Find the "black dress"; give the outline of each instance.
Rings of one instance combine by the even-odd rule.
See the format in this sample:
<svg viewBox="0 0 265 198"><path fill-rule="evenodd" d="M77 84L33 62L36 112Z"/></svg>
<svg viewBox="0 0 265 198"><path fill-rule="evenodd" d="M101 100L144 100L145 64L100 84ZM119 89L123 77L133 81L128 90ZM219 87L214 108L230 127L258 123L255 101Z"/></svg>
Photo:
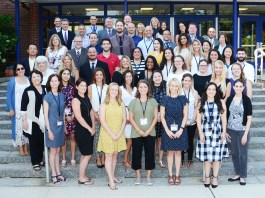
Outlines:
<svg viewBox="0 0 265 198"><path fill-rule="evenodd" d="M116 82L119 86L121 86L125 83L124 82L123 74L118 71L116 71L113 73L112 82ZM137 85L139 80L137 74L134 74L133 77L133 84L136 88Z"/></svg>
<svg viewBox="0 0 265 198"><path fill-rule="evenodd" d="M79 148L81 154L84 155L92 155L93 153L93 144L94 136L92 136L90 132L85 128L77 121L76 120L75 134L74 132L75 139ZM92 121L90 115L90 111L92 110L92 106L88 97L82 97L77 94L74 98L77 98L80 102L80 106L81 114L83 118L87 123L91 128L92 126Z"/></svg>
<svg viewBox="0 0 265 198"><path fill-rule="evenodd" d="M193 76L194 82L194 88L198 93L201 98L205 90L206 85L211 81L211 75L203 76L199 76L198 74L194 74Z"/></svg>

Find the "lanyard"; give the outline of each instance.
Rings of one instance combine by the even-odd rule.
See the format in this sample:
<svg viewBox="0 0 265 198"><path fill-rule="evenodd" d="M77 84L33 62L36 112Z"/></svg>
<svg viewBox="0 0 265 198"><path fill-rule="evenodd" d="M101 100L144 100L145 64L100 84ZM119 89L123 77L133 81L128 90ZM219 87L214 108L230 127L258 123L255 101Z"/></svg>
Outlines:
<svg viewBox="0 0 265 198"><path fill-rule="evenodd" d="M55 101L57 105L58 110L59 118L61 117L60 108L60 97L58 92L58 103L53 93L51 92Z"/></svg>
<svg viewBox="0 0 265 198"><path fill-rule="evenodd" d="M214 103L211 105L213 105L211 109L209 107L209 103L207 100L207 107L210 120L208 121L212 122L213 120L212 115L213 117Z"/></svg>
<svg viewBox="0 0 265 198"><path fill-rule="evenodd" d="M147 52L148 53L151 46L153 42L153 39L151 39L151 43L150 43L149 47L147 47L145 39L144 38L144 42Z"/></svg>
<svg viewBox="0 0 265 198"><path fill-rule="evenodd" d="M102 95L103 87L103 85L101 91L100 93L99 93L97 85L96 86L96 87L99 99L99 104L101 104Z"/></svg>
<svg viewBox="0 0 265 198"><path fill-rule="evenodd" d="M145 108L144 109L141 101L139 98L141 106L143 114L144 119L145 118L145 114L147 106L148 99L147 99L145 104Z"/></svg>
<svg viewBox="0 0 265 198"><path fill-rule="evenodd" d="M189 88L188 97L187 96L184 90L183 91L185 95L188 100L188 104L190 102L189 99L190 94L190 90ZM208 106L208 103L207 104Z"/></svg>
<svg viewBox="0 0 265 198"><path fill-rule="evenodd" d="M167 76L167 78L170 71L171 71L172 65L171 63L170 67L168 71L168 67L166 63L166 68Z"/></svg>
<svg viewBox="0 0 265 198"><path fill-rule="evenodd" d="M197 67L199 64L200 58L201 60L201 55L199 56L199 60L197 62L196 56L195 58L195 54L194 56L196 64Z"/></svg>

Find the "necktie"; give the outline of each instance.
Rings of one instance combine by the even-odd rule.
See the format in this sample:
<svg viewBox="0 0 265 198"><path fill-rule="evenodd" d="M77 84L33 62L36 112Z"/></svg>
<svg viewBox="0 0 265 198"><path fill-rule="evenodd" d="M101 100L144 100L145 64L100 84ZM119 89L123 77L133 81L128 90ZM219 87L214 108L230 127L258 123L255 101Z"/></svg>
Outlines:
<svg viewBox="0 0 265 198"><path fill-rule="evenodd" d="M166 48L169 48L170 47L170 43L168 41L166 44Z"/></svg>
<svg viewBox="0 0 265 198"><path fill-rule="evenodd" d="M108 36L109 38L113 35L112 34L111 30L108 30Z"/></svg>
<svg viewBox="0 0 265 198"><path fill-rule="evenodd" d="M67 38L67 34L65 30L64 39L66 45L68 40Z"/></svg>
<svg viewBox="0 0 265 198"><path fill-rule="evenodd" d="M94 25L93 28L93 32L96 32L96 29Z"/></svg>
<svg viewBox="0 0 265 198"><path fill-rule="evenodd" d="M77 57L77 62L80 63L80 52L78 50L76 55Z"/></svg>
<svg viewBox="0 0 265 198"><path fill-rule="evenodd" d="M93 61L92 66L91 70L92 69L93 72L95 68L95 63Z"/></svg>
<svg viewBox="0 0 265 198"><path fill-rule="evenodd" d="M122 38L123 37L119 36L119 41L120 51L120 55L123 55L123 43Z"/></svg>

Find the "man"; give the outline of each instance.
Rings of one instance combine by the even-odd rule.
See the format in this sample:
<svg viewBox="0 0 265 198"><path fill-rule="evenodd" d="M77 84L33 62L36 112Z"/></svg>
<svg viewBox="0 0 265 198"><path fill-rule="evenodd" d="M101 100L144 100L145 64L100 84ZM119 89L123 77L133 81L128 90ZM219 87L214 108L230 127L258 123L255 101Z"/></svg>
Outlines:
<svg viewBox="0 0 265 198"><path fill-rule="evenodd" d="M163 37L164 49L168 48L172 48L174 51L174 49L176 46L176 44L172 42L171 41L171 33L169 29L165 29L163 32Z"/></svg>
<svg viewBox="0 0 265 198"><path fill-rule="evenodd" d="M118 57L118 56L113 53L111 53L111 42L109 38L106 38L102 39L102 44L103 52L97 56L98 60L102 61L108 64L108 66L111 78L112 78L113 74L116 69L116 68L120 66L120 61Z"/></svg>
<svg viewBox="0 0 265 198"><path fill-rule="evenodd" d="M91 15L93 16L90 16L90 21L89 19L90 23L90 25L91 26L87 27L86 31L86 35L89 36L91 32L97 33L101 30L103 29L95 24L97 24L97 17L95 15Z"/></svg>
<svg viewBox="0 0 265 198"><path fill-rule="evenodd" d="M30 77L30 73L34 68L35 60L38 53L38 49L37 45L33 44L30 44L27 50L27 52L29 56L26 58L21 61L23 62L21 62L25 69L25 76Z"/></svg>
<svg viewBox="0 0 265 198"><path fill-rule="evenodd" d="M153 45L154 39L152 38L153 30L151 26L146 26L145 31L145 38L141 41L138 43L138 47L141 48L144 58L146 59L149 52L153 51L154 49Z"/></svg>
<svg viewBox="0 0 265 198"><path fill-rule="evenodd" d="M80 65L83 65L87 60L87 51L88 51L87 49L82 47L82 37L80 36L76 36L74 39L74 47L73 49L68 51L67 53L71 55L75 64L76 67L79 71L80 69Z"/></svg>
<svg viewBox="0 0 265 198"><path fill-rule="evenodd" d="M82 24L81 23L78 27L78 35L81 36L82 40L82 46L83 48L87 48L90 44L89 38L86 34L86 29L84 25ZM75 46L74 39L72 43L71 49L73 49Z"/></svg>
<svg viewBox="0 0 265 198"><path fill-rule="evenodd" d="M191 22L192 23L189 23L188 31L189 35L189 40L191 44L193 40L196 39L200 41L202 45L204 41L203 37L202 37L198 35L197 34L197 28L196 24Z"/></svg>
<svg viewBox="0 0 265 198"><path fill-rule="evenodd" d="M111 17L107 17L109 18L106 18L105 23L105 29L99 31L98 34L98 42L101 44L102 39L105 38L109 38L116 35L116 31L117 30L113 29L113 21Z"/></svg>
<svg viewBox="0 0 265 198"><path fill-rule="evenodd" d="M88 48L93 47L95 47L97 51L98 54L101 54L103 51L102 47L98 44L98 37L97 33L93 32L91 32L89 36L90 42L90 46L89 44Z"/></svg>
<svg viewBox="0 0 265 198"><path fill-rule="evenodd" d="M136 28L134 24L135 23L129 23L127 27L128 29L128 36L129 36L133 39L135 46L139 45L137 44L143 39L135 34L136 32Z"/></svg>
<svg viewBox="0 0 265 198"><path fill-rule="evenodd" d="M66 46L69 51L71 48L72 42L75 36L75 33L68 30L69 24L69 20L67 19L62 19L62 29L58 34L59 38L60 37L62 45Z"/></svg>
<svg viewBox="0 0 265 198"><path fill-rule="evenodd" d="M212 47L213 50L214 48L215 47L219 45L219 41L216 37L216 32L215 28L211 27L208 29L207 35L203 36L205 40L207 40L211 43Z"/></svg>
<svg viewBox="0 0 265 198"><path fill-rule="evenodd" d="M124 28L124 34L127 34L128 36L128 24L133 22L132 21L132 20L131 16L129 16L128 14L124 16L124 25L125 23Z"/></svg>
<svg viewBox="0 0 265 198"><path fill-rule="evenodd" d="M48 33L48 38L47 43L48 43L50 39L53 34L58 34L58 32L60 32L62 28L61 27L61 19L59 17L55 17L54 22L55 27L49 30Z"/></svg>
<svg viewBox="0 0 265 198"><path fill-rule="evenodd" d="M95 48L96 47L92 47L88 49L87 55L88 59L87 60L84 64L80 65L80 70L79 74L80 78L84 78L86 81L88 85L90 85L92 81L92 74L95 69L95 68L99 67L103 69L106 77L106 84L109 84L111 81L110 75L107 63L101 61L97 59L97 52Z"/></svg>
<svg viewBox="0 0 265 198"><path fill-rule="evenodd" d="M114 36L113 36L110 38L112 46L112 52L117 55L118 55L121 60L121 58L124 54L125 55L129 57L131 56L131 51L135 46L133 39L129 36L123 33L124 27L124 25L122 21L117 21L116 24L116 28L117 34Z"/></svg>

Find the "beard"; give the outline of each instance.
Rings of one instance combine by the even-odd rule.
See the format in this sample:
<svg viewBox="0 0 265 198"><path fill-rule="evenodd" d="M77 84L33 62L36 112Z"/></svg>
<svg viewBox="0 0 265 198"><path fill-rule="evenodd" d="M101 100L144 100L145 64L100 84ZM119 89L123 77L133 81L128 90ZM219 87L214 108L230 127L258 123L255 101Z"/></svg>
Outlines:
<svg viewBox="0 0 265 198"><path fill-rule="evenodd" d="M246 58L247 57L237 57L237 60L240 62L244 62Z"/></svg>

